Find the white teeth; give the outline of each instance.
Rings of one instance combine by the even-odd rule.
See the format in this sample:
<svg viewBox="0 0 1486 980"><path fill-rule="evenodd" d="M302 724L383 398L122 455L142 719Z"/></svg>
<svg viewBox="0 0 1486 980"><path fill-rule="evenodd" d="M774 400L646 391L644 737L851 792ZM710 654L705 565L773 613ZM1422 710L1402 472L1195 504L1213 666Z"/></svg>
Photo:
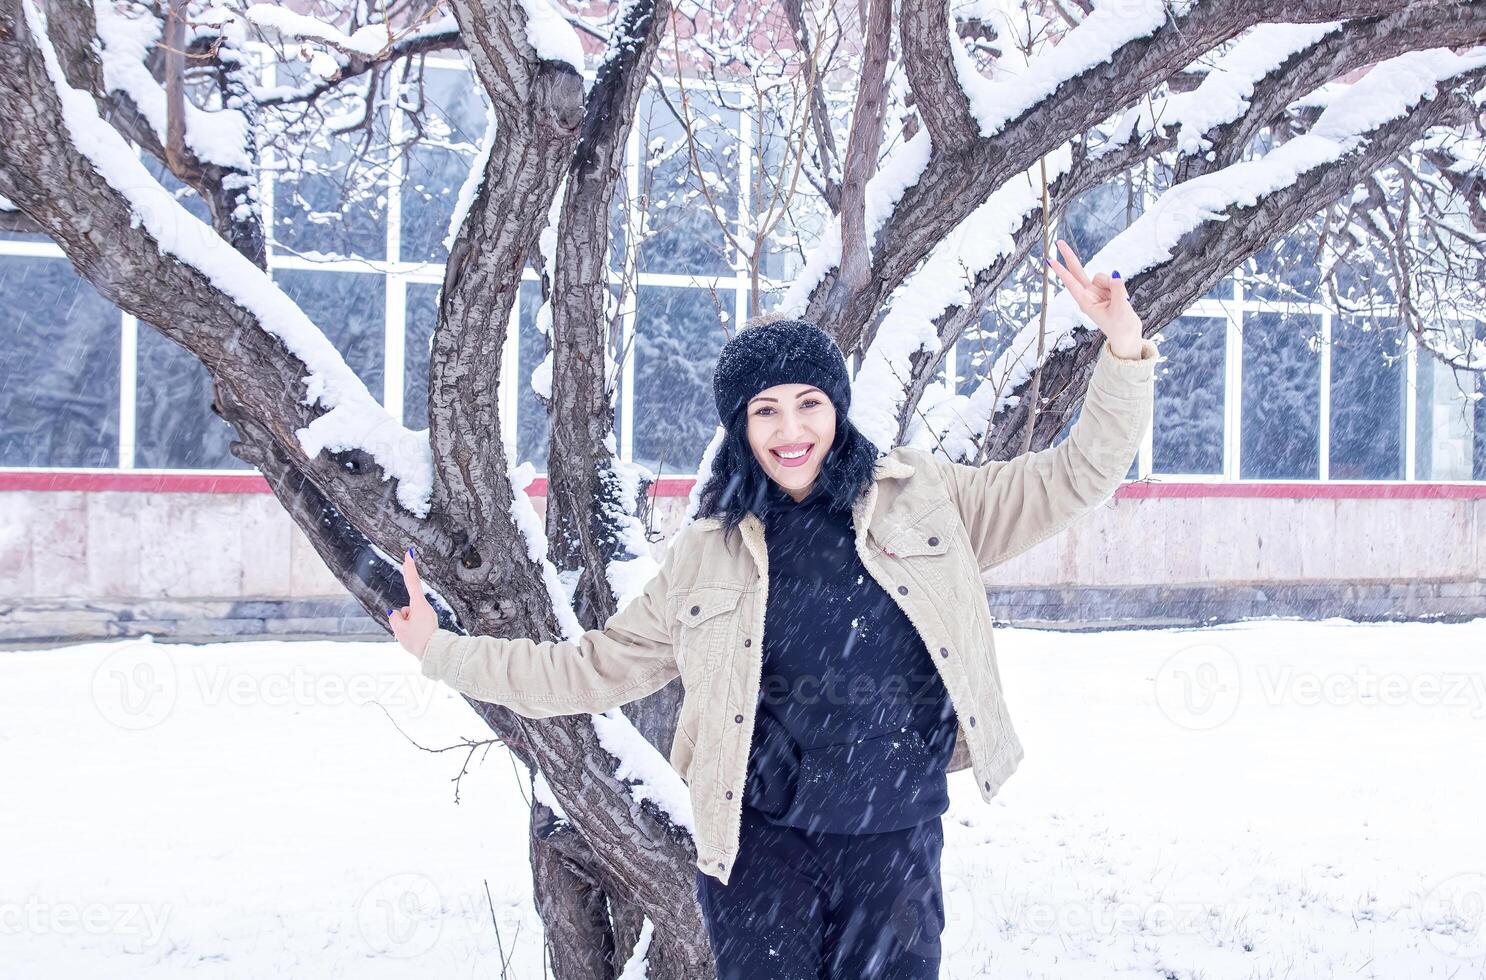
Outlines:
<svg viewBox="0 0 1486 980"><path fill-rule="evenodd" d="M778 455L787 459L794 459L802 457L809 451L808 448L791 453L779 452Z"/></svg>

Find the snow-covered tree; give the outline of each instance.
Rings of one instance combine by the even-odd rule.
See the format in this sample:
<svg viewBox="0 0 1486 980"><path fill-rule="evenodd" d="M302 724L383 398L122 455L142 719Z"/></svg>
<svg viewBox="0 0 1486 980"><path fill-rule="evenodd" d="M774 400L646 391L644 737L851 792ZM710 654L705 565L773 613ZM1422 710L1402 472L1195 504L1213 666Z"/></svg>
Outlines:
<svg viewBox="0 0 1486 980"><path fill-rule="evenodd" d="M771 304L821 323L858 364L852 419L885 449L905 440L965 462L998 459L1049 444L1077 410L1100 341L1066 295L1053 295L1039 260L1058 226L1076 230L1092 199L1123 201L1127 220L1084 259L1089 272L1119 270L1151 335L1240 266L1283 286L1295 268L1312 268L1338 309L1397 315L1428 352L1465 371L1486 368L1486 346L1471 331L1486 311L1482 112L1486 94L1486 1L1460 0L1112 0L876 0L707 5L648 0L554 6L553 0L471 0L243 5L239 0L0 0L0 217L8 228L43 230L102 295L196 356L212 375L213 409L235 429L234 455L255 465L344 586L376 617L403 601L397 557L412 544L448 628L559 640L600 624L653 573L642 503L652 472L617 458L613 425L620 317L637 254L658 226L724 227L722 262L748 270L754 312L769 303L767 266L793 251L802 269ZM313 146L346 145L339 210L306 210L304 221L344 221L378 194L378 169L449 134L423 102L422 58L438 50L464 53L489 121L455 209L427 374L427 430L409 430L379 404L320 329L269 277L259 177L265 167L324 176ZM530 720L485 703L472 706L534 773L533 874L559 977L612 976L644 934L651 976L706 976L709 960L695 902L686 823L629 773L661 781L678 702L675 685L623 713ZM499 365L525 267L539 271L548 358L529 381L551 419L545 527L524 492L534 472L500 437ZM970 390L925 401L947 353L972 337L982 341ZM720 175L726 127L744 128L760 148L757 170L740 184ZM648 164L670 187L626 187L622 154L637 125ZM638 191L642 221L615 241L615 203ZM387 80L393 79L415 132L390 131ZM638 119L647 91L671 122L655 136ZM262 80L255 41L273 51L273 85ZM202 205L193 211L173 191L183 185Z"/></svg>

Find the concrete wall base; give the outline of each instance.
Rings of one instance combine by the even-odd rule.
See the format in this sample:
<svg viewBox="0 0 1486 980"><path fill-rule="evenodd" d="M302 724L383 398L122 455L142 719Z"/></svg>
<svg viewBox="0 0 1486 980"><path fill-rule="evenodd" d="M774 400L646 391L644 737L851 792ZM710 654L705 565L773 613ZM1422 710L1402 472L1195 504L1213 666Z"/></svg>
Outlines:
<svg viewBox="0 0 1486 980"><path fill-rule="evenodd" d="M320 637L391 640L391 633L370 618L360 605L348 597L319 597L311 598L223 600L219 599L81 600L34 600L0 609L0 644L73 643L150 634L162 641L206 642L241 639Z"/></svg>
<svg viewBox="0 0 1486 980"><path fill-rule="evenodd" d="M1069 629L1106 629L1118 627L1196 626L1263 618L1293 618L1312 621L1336 617L1360 621L1426 621L1459 622L1486 616L1486 581L1415 581L1403 582L1343 583L1289 583L1091 587L1018 587L987 590L993 619L999 625Z"/></svg>
<svg viewBox="0 0 1486 980"><path fill-rule="evenodd" d="M1355 583L1235 584L1173 586L1019 587L987 591L994 620L999 625L1029 628L1095 629L1206 625L1272 617L1314 620L1337 617L1361 621L1464 621L1486 616L1486 580ZM198 642L243 639L310 637L389 640L392 636L349 597L224 600L157 599L133 601L33 600L0 608L0 642L13 646L79 642L150 634L161 640Z"/></svg>

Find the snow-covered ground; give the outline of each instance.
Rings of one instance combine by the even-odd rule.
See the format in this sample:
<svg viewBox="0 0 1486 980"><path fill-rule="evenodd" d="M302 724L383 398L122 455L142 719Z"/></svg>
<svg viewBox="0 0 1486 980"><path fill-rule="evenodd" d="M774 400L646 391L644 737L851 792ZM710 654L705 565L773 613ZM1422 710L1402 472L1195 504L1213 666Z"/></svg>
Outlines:
<svg viewBox="0 0 1486 980"><path fill-rule="evenodd" d="M1322 623L1268 622L1205 629L1084 633L999 630L1001 672L1028 757L991 806L980 803L967 771L951 778L955 802L946 818L944 978L1462 978L1486 976L1486 679L1486 624L1356 624L1337 620ZM524 775L501 747L477 751L453 798L466 751L426 752L487 734L461 699L417 675L415 662L392 642L249 642L185 645L126 640L0 654L0 972L7 977L499 976L502 949L512 978L541 978L541 924L530 908Z"/></svg>

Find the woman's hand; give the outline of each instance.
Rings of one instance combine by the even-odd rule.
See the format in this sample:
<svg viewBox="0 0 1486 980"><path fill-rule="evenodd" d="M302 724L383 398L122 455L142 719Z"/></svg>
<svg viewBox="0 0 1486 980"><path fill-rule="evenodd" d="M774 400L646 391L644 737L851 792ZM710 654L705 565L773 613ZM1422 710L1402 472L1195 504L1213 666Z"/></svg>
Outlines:
<svg viewBox="0 0 1486 980"><path fill-rule="evenodd" d="M1090 279L1072 248L1061 238L1056 243L1067 268L1048 256L1045 260L1073 296L1079 307L1105 336L1112 353L1123 358L1139 359L1142 351L1142 324L1129 302L1124 283L1116 270L1113 277L1100 272Z"/></svg>
<svg viewBox="0 0 1486 980"><path fill-rule="evenodd" d="M402 562L402 574L409 597L409 605L388 611L392 631L400 645L421 660L429 639L438 627L437 615L424 593L420 578L414 563L412 551L410 547Z"/></svg>

